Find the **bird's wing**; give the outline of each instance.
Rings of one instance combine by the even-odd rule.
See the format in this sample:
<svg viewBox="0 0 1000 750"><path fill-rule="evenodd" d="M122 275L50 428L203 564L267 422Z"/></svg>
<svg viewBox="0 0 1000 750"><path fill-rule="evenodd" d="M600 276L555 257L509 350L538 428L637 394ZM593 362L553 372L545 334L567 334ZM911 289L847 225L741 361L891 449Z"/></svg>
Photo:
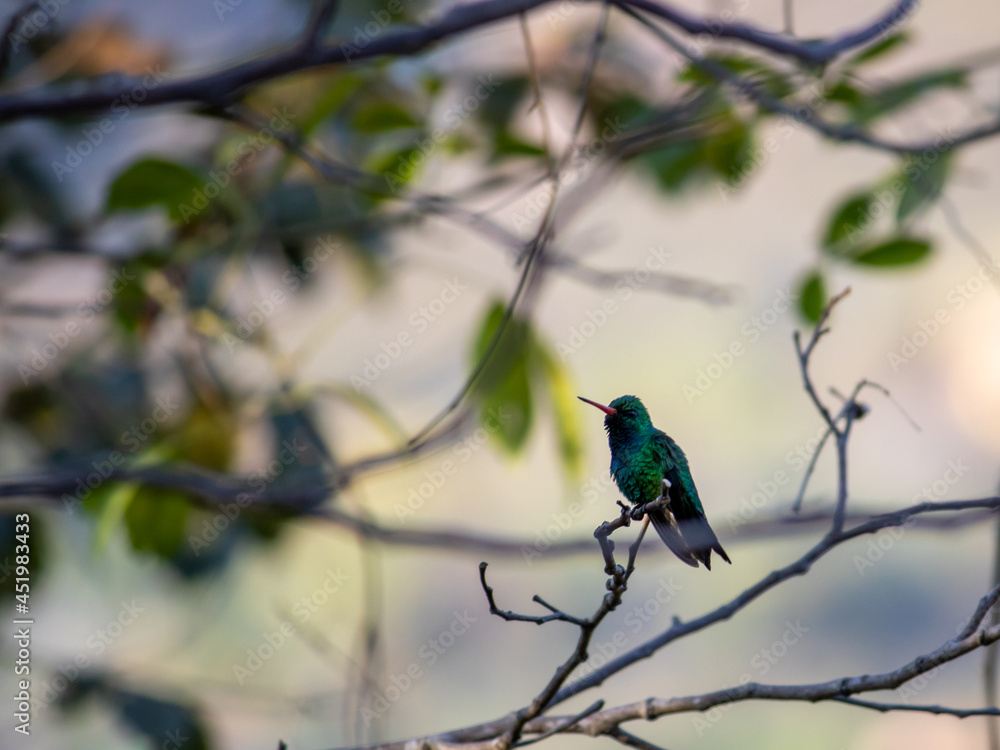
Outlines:
<svg viewBox="0 0 1000 750"><path fill-rule="evenodd" d="M703 563L710 570L711 552L716 551L727 563L731 562L707 520L683 451L669 436L662 434L658 438L667 456L665 477L671 484L669 509L676 521L676 528L687 548L689 554Z"/></svg>
<svg viewBox="0 0 1000 750"><path fill-rule="evenodd" d="M649 518L661 539L674 554L685 563L693 567L698 567L698 560L681 534L676 521L668 509L664 508L656 508L647 512Z"/></svg>

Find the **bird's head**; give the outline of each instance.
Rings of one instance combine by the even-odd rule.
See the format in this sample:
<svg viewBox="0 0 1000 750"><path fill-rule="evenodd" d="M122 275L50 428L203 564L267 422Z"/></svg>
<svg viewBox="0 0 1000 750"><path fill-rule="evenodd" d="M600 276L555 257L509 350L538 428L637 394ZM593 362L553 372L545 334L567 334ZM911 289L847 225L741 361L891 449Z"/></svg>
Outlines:
<svg viewBox="0 0 1000 750"><path fill-rule="evenodd" d="M630 395L624 395L615 399L607 406L582 397L577 398L599 409L605 413L605 429L611 434L643 433L651 428L651 421L647 410L638 397Z"/></svg>

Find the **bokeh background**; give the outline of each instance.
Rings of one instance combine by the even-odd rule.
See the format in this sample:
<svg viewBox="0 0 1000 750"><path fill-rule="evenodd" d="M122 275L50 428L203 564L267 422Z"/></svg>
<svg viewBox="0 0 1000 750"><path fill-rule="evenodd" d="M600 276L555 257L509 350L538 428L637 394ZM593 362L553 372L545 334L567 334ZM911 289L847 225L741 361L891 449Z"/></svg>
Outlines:
<svg viewBox="0 0 1000 750"><path fill-rule="evenodd" d="M803 391L791 337L815 315L820 275L826 295L851 286L813 360L816 384L847 392L863 377L886 386L896 403L872 391L850 443L851 508L863 513L907 506L927 491L936 500L994 496L1000 472L1000 297L996 280L975 282L986 255L997 259L1000 140L983 138L952 155L940 191L895 225L891 200L875 234L926 238L929 248L911 262L876 268L823 245L832 217L846 198L881 186L903 167L898 154L825 140L805 126L749 110L628 19L613 13L579 143L600 145L564 171L563 196L605 168L582 208L560 223L554 246L561 258L637 282L633 293L553 264L525 307L520 352L500 346L501 365L470 398L469 416L424 454L358 474L326 503L394 530L454 529L526 542L524 555L377 543L324 519L242 512L217 539L204 531L220 514L184 492L104 481L80 503L5 497L4 512L31 512L34 718L29 740L14 734L11 711L0 712L5 747L170 748L177 727L208 748L328 748L436 732L494 718L528 703L572 649L575 628L503 622L489 616L477 572L485 559L501 606L531 612L533 593L581 616L597 608L605 583L599 551L546 555L548 543L584 539L617 512L600 414L571 398L640 394L656 423L685 448L710 519L735 564L689 570L649 539L623 605L597 632L590 665L721 604L816 542L820 527L785 536L747 534L752 525L787 515L822 422ZM194 464L242 478L249 490L322 485L328 475L316 434L341 466L399 448L459 392L521 271L507 248L405 201L325 180L252 127L185 105L130 109L75 167L68 159L102 116L10 120L0 137L2 472L7 477L66 469L84 478L116 449L130 466ZM527 17L545 106L533 107L521 29L512 19L470 32L416 56L315 69L253 87L245 102L268 121L276 110L325 154L370 173L403 177L404 188L450 195L521 238L531 237L548 203L543 144L566 148L579 102L579 86L600 8L561 2ZM948 640L992 584L995 524L987 519L954 529L908 529L848 543L726 622L682 640L559 708L572 713L602 696L611 704L711 691L750 679L791 684L891 670ZM12 54L1 95L98 76L161 70L169 78L199 74L297 41L311 11L308 2L74 2L54 3L35 34ZM919 142L996 117L998 7L992 2L922 3L897 47L847 72L806 72L780 58L751 73L795 96L817 81L856 87L816 106L894 140ZM715 713L669 716L635 730L669 748L987 748L985 720L871 712L847 706L745 702ZM974 707L984 704L978 653L879 700ZM794 32L807 39L857 27L878 12L869 3L795 3ZM624 137L681 109L681 125L644 156L608 169L615 139L600 143L606 117L625 117ZM343 4L327 34L334 41L386 33L380 2ZM691 10L781 29L781 2L684 3ZM234 158L243 160L216 200L190 220L177 206ZM726 296L673 294L643 280L647 267L721 288ZM805 502L807 512L828 508L835 489L832 452L821 458ZM390 25L432 20L448 4L409 2ZM449 132L414 171L415 143L436 124ZM949 73L893 102L891 85L934 71ZM943 309L948 319L910 356L904 345ZM506 403L516 417L496 435L481 415ZM746 49L709 39L702 52L732 56ZM548 740L554 748L612 742L573 737ZM482 75L500 82L469 108ZM42 348L79 324L52 358ZM282 464L281 443L308 446ZM3 695L15 690L10 667L0 672ZM114 271L136 278L113 288ZM12 638L0 650L12 663Z"/></svg>

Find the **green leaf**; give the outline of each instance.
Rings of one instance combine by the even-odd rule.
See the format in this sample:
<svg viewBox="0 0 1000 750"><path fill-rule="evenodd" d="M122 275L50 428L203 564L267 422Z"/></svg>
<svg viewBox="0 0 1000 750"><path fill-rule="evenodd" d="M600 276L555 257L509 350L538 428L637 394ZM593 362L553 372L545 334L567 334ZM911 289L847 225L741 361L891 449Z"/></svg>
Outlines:
<svg viewBox="0 0 1000 750"><path fill-rule="evenodd" d="M804 318L811 323L816 323L819 319L823 309L827 302L827 297L823 275L820 270L815 270L802 281L799 291L799 299L800 311Z"/></svg>
<svg viewBox="0 0 1000 750"><path fill-rule="evenodd" d="M734 117L729 128L705 140L704 146L706 159L717 174L724 178L731 184L740 183L752 159L752 138L750 129L741 121Z"/></svg>
<svg viewBox="0 0 1000 750"><path fill-rule="evenodd" d="M549 348L535 339L532 346L542 375L547 386L557 433L560 457L565 474L572 479L581 477L583 466L583 455L582 432L578 402L567 370Z"/></svg>
<svg viewBox="0 0 1000 750"><path fill-rule="evenodd" d="M206 179L193 170L176 163L153 158L149 158L135 162L118 175L111 185L106 202L107 211L144 209L155 206L164 206L172 221L180 221L202 211L193 205L195 195L205 187Z"/></svg>
<svg viewBox="0 0 1000 750"><path fill-rule="evenodd" d="M541 156L545 155L545 150L538 146L524 141L518 138L505 129L500 129L495 132L493 147L493 158L524 156Z"/></svg>
<svg viewBox="0 0 1000 750"><path fill-rule="evenodd" d="M852 108L855 117L859 124L866 124L902 108L935 89L946 88L961 88L967 84L967 71L960 69L945 69L922 74L887 86L863 96L862 100Z"/></svg>
<svg viewBox="0 0 1000 750"><path fill-rule="evenodd" d="M528 362L530 330L525 322L516 318L511 318L478 381L477 393L482 421L500 445L511 453L515 453L523 446L530 431L533 415L530 373ZM488 350L505 312L505 305L497 300L489 309L478 334L474 350L474 361L478 363Z"/></svg>
<svg viewBox="0 0 1000 750"><path fill-rule="evenodd" d="M828 88L825 93L825 99L829 102L836 102L844 104L853 109L854 108L860 106L864 99L864 95L856 88L841 80Z"/></svg>
<svg viewBox="0 0 1000 750"><path fill-rule="evenodd" d="M863 265L882 267L910 265L920 262L930 255L931 243L927 240L899 237L883 243L855 252L850 259L854 262Z"/></svg>
<svg viewBox="0 0 1000 750"><path fill-rule="evenodd" d="M623 129L633 130L643 125L648 124L656 118L657 110L647 102L630 94L626 94L609 100L597 102L593 108L593 126L599 130L603 128L609 123L623 123Z"/></svg>
<svg viewBox="0 0 1000 750"><path fill-rule="evenodd" d="M896 220L899 225L909 217L924 210L934 203L942 191L948 175L951 160L950 152L946 152L929 165L922 156L911 156L904 163L902 178L905 184L904 190L897 207Z"/></svg>
<svg viewBox="0 0 1000 750"><path fill-rule="evenodd" d="M829 222L822 241L823 249L829 251L845 243L852 244L856 243L859 237L867 231L871 223L871 208L875 199L873 192L866 191L852 195L838 206Z"/></svg>
<svg viewBox="0 0 1000 750"><path fill-rule="evenodd" d="M513 454L522 448L530 432L533 418L533 406L530 377L526 353L522 352L520 356L509 363L506 377L483 402L482 416L486 423L497 428L493 434L503 447Z"/></svg>
<svg viewBox="0 0 1000 750"><path fill-rule="evenodd" d="M847 66L858 66L883 56L894 50L909 41L910 35L904 31L900 31L885 38L873 45L863 50L847 62Z"/></svg>
<svg viewBox="0 0 1000 750"><path fill-rule="evenodd" d="M408 184L420 171L426 161L421 150L415 146L410 146L376 157L368 166L368 172L384 176L387 186L392 189Z"/></svg>
<svg viewBox="0 0 1000 750"><path fill-rule="evenodd" d="M105 494L100 509L93 542L95 551L99 553L104 551L114 531L118 529L140 486L133 482L120 482L107 487L99 487L95 492Z"/></svg>
<svg viewBox="0 0 1000 750"><path fill-rule="evenodd" d="M146 739L146 747L167 748L174 750L208 750L210 744L204 722L198 711L193 707L143 694L116 688L108 691L109 697L113 699L123 722Z"/></svg>
<svg viewBox="0 0 1000 750"><path fill-rule="evenodd" d="M346 100L365 84L365 79L362 75L341 71L322 94L311 102L313 107L302 119L299 125L300 133L304 136L312 134L319 125L332 115L340 110Z"/></svg>
<svg viewBox="0 0 1000 750"><path fill-rule="evenodd" d="M703 146L703 141L699 139L672 143L654 151L648 152L641 157L642 161L654 174L661 190L668 193L679 192L682 187L706 165L706 158Z"/></svg>
<svg viewBox="0 0 1000 750"><path fill-rule="evenodd" d="M354 116L353 121L354 126L359 132L374 133L400 128L412 128L418 126L417 122L411 113L398 104L386 101L378 101L361 108Z"/></svg>
<svg viewBox="0 0 1000 750"><path fill-rule="evenodd" d="M125 521L131 543L136 551L147 551L165 559L171 558L183 542L190 505L188 497L185 493L170 489L148 486L144 486L136 490L125 512Z"/></svg>
<svg viewBox="0 0 1000 750"><path fill-rule="evenodd" d="M492 131L509 129L510 122L522 100L529 90L529 82L525 76L497 79L495 88L484 98L478 101L478 105L475 111L478 117L485 127ZM464 119L464 115L468 110L457 105L446 112L446 121L457 119ZM470 88L470 93L474 91L479 82L473 81Z"/></svg>
<svg viewBox="0 0 1000 750"><path fill-rule="evenodd" d="M188 414L186 420L171 433L168 441L177 459L219 471L227 469L234 454L238 422L234 414L224 404L217 408L210 408L198 402Z"/></svg>
<svg viewBox="0 0 1000 750"><path fill-rule="evenodd" d="M708 59L725 68L742 79L753 83L772 96L782 98L792 93L793 88L783 75L763 62L755 59L736 55L709 55ZM718 85L718 80L700 66L693 63L682 70L678 77L679 81L693 83L700 87L705 87Z"/></svg>

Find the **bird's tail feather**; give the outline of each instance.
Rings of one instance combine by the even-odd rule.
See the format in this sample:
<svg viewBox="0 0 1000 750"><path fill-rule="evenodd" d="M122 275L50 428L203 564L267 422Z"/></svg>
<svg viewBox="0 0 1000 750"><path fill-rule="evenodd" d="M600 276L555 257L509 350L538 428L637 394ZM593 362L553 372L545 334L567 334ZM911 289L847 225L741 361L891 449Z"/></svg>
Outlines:
<svg viewBox="0 0 1000 750"><path fill-rule="evenodd" d="M698 567L698 559L683 538L673 516L660 507L648 512L648 516L661 539L674 554L682 561L692 567Z"/></svg>
<svg viewBox="0 0 1000 750"><path fill-rule="evenodd" d="M710 570L710 564L711 552L714 551L730 565L731 561L719 542L717 537L705 517L700 516L680 521L681 526L679 530L682 535L692 554L704 564L706 568Z"/></svg>

